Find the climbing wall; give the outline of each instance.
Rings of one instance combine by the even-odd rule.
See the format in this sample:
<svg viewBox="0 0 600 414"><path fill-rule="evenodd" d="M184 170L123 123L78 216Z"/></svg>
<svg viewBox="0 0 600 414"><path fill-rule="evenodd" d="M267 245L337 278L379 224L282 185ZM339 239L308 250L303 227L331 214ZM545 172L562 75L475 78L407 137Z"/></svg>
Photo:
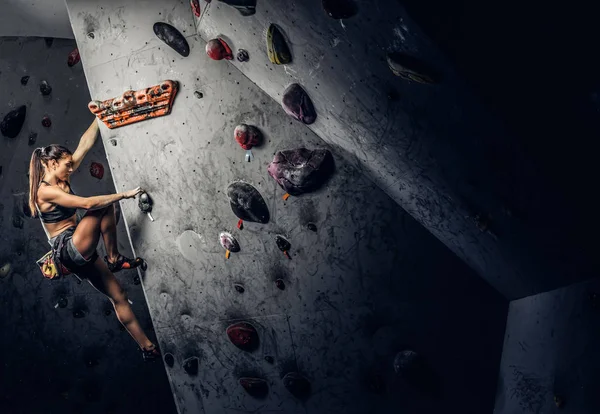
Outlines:
<svg viewBox="0 0 600 414"><path fill-rule="evenodd" d="M40 221L26 216L24 208L27 201L29 164L32 151L37 147L58 143L75 150L81 136L94 119L87 108L89 94L81 63L68 67L68 57L77 45L71 40L32 38L0 38L0 88L3 100L0 104L0 122L11 111L24 105L26 109L24 123L14 138L0 134L0 350L2 365L0 371L0 413L115 413L159 410L165 413L176 412L163 365L144 365L136 344L119 323L109 300L85 282L79 283L73 278L52 281L44 279L35 263L50 247ZM114 182L99 138L71 180L75 192L84 196L114 193ZM136 271L123 271L116 276L126 291L143 327L152 334L152 325ZM118 225L119 250L125 254L132 253L123 220ZM104 166L104 175L91 176L91 168L95 163ZM48 128L41 124L44 118L52 122ZM102 243L99 251L104 255Z"/></svg>
<svg viewBox="0 0 600 414"><path fill-rule="evenodd" d="M196 33L197 21L188 1L107 1L97 5L83 0L68 0L67 5L80 51L95 110L108 122L110 113L102 113L103 100L118 97L128 90L142 92L124 96L139 96L138 103L157 98L168 106L168 94L174 93L172 79L179 88L169 114L115 128L102 127L102 138L118 191L143 186L152 201L151 218L132 199L121 203L134 252L147 259L148 268L141 279L180 413L286 412L297 413L418 411L425 413L441 412L442 407L459 406L466 412L486 412L491 410L507 302L414 220L346 158L347 148L325 142L226 60L215 61L206 54L206 43ZM330 150L335 172L316 190L284 199L286 192L267 172L276 152L299 148ZM240 123L255 127L263 139L251 149L252 159L233 136ZM230 202L231 189L242 192L237 201L254 192L245 209ZM250 61L269 65L266 53L249 52ZM170 35L157 21L175 26L185 40ZM182 55L159 39L154 33L177 42ZM249 130L238 138L243 145L254 144ZM120 122L129 122L133 117L116 110ZM148 87L157 85L163 92L142 93ZM210 52L215 57L221 56L223 43ZM470 398L464 399L462 390L470 389Z"/></svg>

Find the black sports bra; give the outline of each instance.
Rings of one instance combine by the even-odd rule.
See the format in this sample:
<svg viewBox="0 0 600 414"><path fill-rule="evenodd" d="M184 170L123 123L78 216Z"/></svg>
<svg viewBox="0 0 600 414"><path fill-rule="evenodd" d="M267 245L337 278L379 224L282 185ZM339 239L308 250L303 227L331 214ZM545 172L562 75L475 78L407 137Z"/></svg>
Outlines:
<svg viewBox="0 0 600 414"><path fill-rule="evenodd" d="M67 219L73 216L76 212L77 208L69 208L57 205L53 210L46 212L41 212L38 206L39 215L43 223L56 223ZM67 182L71 194L75 195L69 183ZM42 180L40 184L44 183L47 185L52 185Z"/></svg>

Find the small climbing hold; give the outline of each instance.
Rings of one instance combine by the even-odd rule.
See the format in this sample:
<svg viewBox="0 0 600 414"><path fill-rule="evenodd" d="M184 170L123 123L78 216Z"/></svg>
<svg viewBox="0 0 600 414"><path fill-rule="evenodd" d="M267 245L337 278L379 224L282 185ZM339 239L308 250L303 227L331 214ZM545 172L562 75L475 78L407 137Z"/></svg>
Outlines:
<svg viewBox="0 0 600 414"><path fill-rule="evenodd" d="M53 43L54 38L50 37L45 37L44 40L47 47L51 47Z"/></svg>
<svg viewBox="0 0 600 414"><path fill-rule="evenodd" d="M230 340L234 345L242 350L249 352L253 351L258 347L259 339L256 329L250 324L246 322L239 322L229 326L226 330L226 333Z"/></svg>
<svg viewBox="0 0 600 414"><path fill-rule="evenodd" d="M109 142L110 142L112 146L117 146L117 140L113 138L114 139L110 139Z"/></svg>
<svg viewBox="0 0 600 414"><path fill-rule="evenodd" d="M62 296L61 296L58 301L57 303L58 307L63 308L65 308L68 304L68 299L66 297Z"/></svg>
<svg viewBox="0 0 600 414"><path fill-rule="evenodd" d="M189 56L190 50L189 45L185 38L176 28L169 24L162 22L158 22L153 25L153 30L157 37L181 55L185 57Z"/></svg>
<svg viewBox="0 0 600 414"><path fill-rule="evenodd" d="M0 278L3 278L7 276L10 272L11 268L11 264L7 262L0 267Z"/></svg>
<svg viewBox="0 0 600 414"><path fill-rule="evenodd" d="M282 197L283 200L286 201L288 200L291 195L289 193L285 193Z"/></svg>
<svg viewBox="0 0 600 414"><path fill-rule="evenodd" d="M249 54L247 50L243 49L239 49L237 53L236 57L239 62L247 62L249 59Z"/></svg>
<svg viewBox="0 0 600 414"><path fill-rule="evenodd" d="M425 84L433 84L438 83L439 74L426 64L418 59L412 56L399 52L395 52L387 55L387 60L389 68L395 75L407 80L409 80Z"/></svg>
<svg viewBox="0 0 600 414"><path fill-rule="evenodd" d="M3 120L0 124L0 131L4 137L13 138L17 137L21 130L25 120L26 114L26 106L22 105L6 114Z"/></svg>
<svg viewBox="0 0 600 414"><path fill-rule="evenodd" d="M282 236L281 235L277 235L275 239L277 247L284 253L287 258L291 260L291 257L288 252L291 248L291 245L289 241Z"/></svg>
<svg viewBox="0 0 600 414"><path fill-rule="evenodd" d="M47 96L51 94L52 90L52 88L46 80L43 80L40 84L40 91L43 96Z"/></svg>
<svg viewBox="0 0 600 414"><path fill-rule="evenodd" d="M235 127L234 134L234 138L243 149L247 150L251 150L255 146L259 145L262 139L262 135L259 129L253 125L241 124Z"/></svg>
<svg viewBox="0 0 600 414"><path fill-rule="evenodd" d="M30 78L30 76L23 76L20 81L23 86L27 85L28 82Z"/></svg>
<svg viewBox="0 0 600 414"><path fill-rule="evenodd" d="M309 223L308 222L307 227L310 231L317 232L317 228L315 224L313 223Z"/></svg>
<svg viewBox="0 0 600 414"><path fill-rule="evenodd" d="M229 258L229 253L232 252L236 253L240 251L240 247L238 241L230 233L226 232L219 233L219 240L221 245L226 251L226 258Z"/></svg>
<svg viewBox="0 0 600 414"><path fill-rule="evenodd" d="M87 35L88 38L93 39L95 38L95 36L94 32L88 32Z"/></svg>
<svg viewBox="0 0 600 414"><path fill-rule="evenodd" d="M270 176L274 178L283 189L288 193L295 196L305 193L313 191L321 187L334 170L334 162L333 157L330 151L326 149L321 149L309 150L305 148L299 148L291 150L278 151L275 155L272 162L268 166L267 170Z"/></svg>
<svg viewBox="0 0 600 414"><path fill-rule="evenodd" d="M29 136L28 137L28 145L30 145L30 146L35 144L37 139L37 135L39 135L35 132L30 132Z"/></svg>
<svg viewBox="0 0 600 414"><path fill-rule="evenodd" d="M245 390L248 394L256 398L264 398L268 393L268 384L264 379L256 378L243 377L239 379L239 383Z"/></svg>
<svg viewBox="0 0 600 414"><path fill-rule="evenodd" d="M288 372L283 378L283 382L286 389L294 396L299 399L303 399L307 398L310 394L311 389L310 382L303 376L297 372Z"/></svg>
<svg viewBox="0 0 600 414"><path fill-rule="evenodd" d="M73 311L73 316L76 318L83 318L85 316L85 312L82 310L78 309Z"/></svg>
<svg viewBox="0 0 600 414"><path fill-rule="evenodd" d="M261 195L256 188L249 184L244 182L238 181L229 185L227 189L227 194L230 200L230 205L235 215L239 218L243 220L265 224L269 222L270 216L266 203Z"/></svg>
<svg viewBox="0 0 600 414"><path fill-rule="evenodd" d="M316 119L317 115L315 111L314 106L310 98L304 89L299 84L295 83L287 87L283 94L282 103L283 108L286 113L296 119L306 124L312 124Z"/></svg>
<svg viewBox="0 0 600 414"><path fill-rule="evenodd" d="M280 278L275 281L275 283L277 288L281 290L285 290L285 282Z"/></svg>
<svg viewBox="0 0 600 414"><path fill-rule="evenodd" d="M274 363L274 359L273 357L269 355L265 355L264 357L265 361L271 364Z"/></svg>
<svg viewBox="0 0 600 414"><path fill-rule="evenodd" d="M199 0L191 0L190 3L191 7L195 17L200 17L201 13L200 3Z"/></svg>
<svg viewBox="0 0 600 414"><path fill-rule="evenodd" d="M243 285L237 283L233 285L235 289L238 293L244 293L245 291L245 287L244 289Z"/></svg>
<svg viewBox="0 0 600 414"><path fill-rule="evenodd" d="M235 8L239 11L242 16L249 16L255 14L256 10L256 6L257 0L218 0L221 2L229 5Z"/></svg>
<svg viewBox="0 0 600 414"><path fill-rule="evenodd" d="M141 282L139 275L135 275L137 276L134 276L133 281L134 285L139 285Z"/></svg>
<svg viewBox="0 0 600 414"><path fill-rule="evenodd" d="M203 98L203 93L199 92L200 91L195 91L194 94L195 97L199 99Z"/></svg>
<svg viewBox="0 0 600 414"><path fill-rule="evenodd" d="M46 127L47 128L51 127L52 123L50 118L47 115L42 118L42 126Z"/></svg>
<svg viewBox="0 0 600 414"><path fill-rule="evenodd" d="M279 28L272 23L267 30L266 36L268 57L271 62L275 64L287 64L291 62L292 58L290 50L284 36Z"/></svg>
<svg viewBox="0 0 600 414"><path fill-rule="evenodd" d="M243 229L243 219L239 219L237 224L237 228L241 230Z"/></svg>
<svg viewBox="0 0 600 414"><path fill-rule="evenodd" d="M164 360L167 366L169 366L171 369L174 365L174 361L175 363L174 356L170 353L166 353L164 356Z"/></svg>
<svg viewBox="0 0 600 414"><path fill-rule="evenodd" d="M357 14L358 8L354 0L322 0L322 5L327 14L331 17L335 19L346 19L352 17Z"/></svg>
<svg viewBox="0 0 600 414"><path fill-rule="evenodd" d="M184 361L183 367L186 372L187 373L192 376L196 376L198 373L199 364L199 360L198 357L190 357Z"/></svg>
<svg viewBox="0 0 600 414"><path fill-rule="evenodd" d="M221 38L217 38L209 40L207 44L205 49L207 54L211 59L218 60L226 59L227 60L232 60L233 56L232 51L228 44Z"/></svg>
<svg viewBox="0 0 600 414"><path fill-rule="evenodd" d="M98 179L102 179L104 174L104 168L102 164L96 162L92 162L90 168L90 173L93 177Z"/></svg>
<svg viewBox="0 0 600 414"><path fill-rule="evenodd" d="M394 359L393 364L394 369L397 374L402 376L409 377L414 375L415 371L419 369L420 362L420 356L415 352L411 350L404 350L397 353Z"/></svg>
<svg viewBox="0 0 600 414"><path fill-rule="evenodd" d="M72 67L77 64L80 60L80 56L78 48L75 48L74 50L69 53L67 63L69 67Z"/></svg>

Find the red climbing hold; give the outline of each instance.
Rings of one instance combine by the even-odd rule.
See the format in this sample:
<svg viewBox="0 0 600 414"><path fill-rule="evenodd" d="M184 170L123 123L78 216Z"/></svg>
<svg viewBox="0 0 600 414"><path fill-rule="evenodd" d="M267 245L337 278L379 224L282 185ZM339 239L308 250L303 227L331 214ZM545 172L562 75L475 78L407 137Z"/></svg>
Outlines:
<svg viewBox="0 0 600 414"><path fill-rule="evenodd" d="M226 332L231 342L236 346L241 349L245 351L251 351L255 350L258 346L259 339L258 334L255 328L250 324L246 322L239 322L232 325L227 328Z"/></svg>
<svg viewBox="0 0 600 414"><path fill-rule="evenodd" d="M201 13L200 5L199 0L191 0L190 2L192 10L195 16L196 17L200 17Z"/></svg>
<svg viewBox="0 0 600 414"><path fill-rule="evenodd" d="M240 124L235 128L234 132L234 136L236 140L241 147L246 150L250 150L255 146L259 145L261 140L261 133L259 129L254 126L245 124Z"/></svg>
<svg viewBox="0 0 600 414"><path fill-rule="evenodd" d="M67 63L69 67L71 67L77 64L80 60L80 56L78 48L76 48L68 55L68 59Z"/></svg>
<svg viewBox="0 0 600 414"><path fill-rule="evenodd" d="M102 179L104 174L104 168L102 164L93 161L90 167L90 173L93 177L98 179Z"/></svg>
<svg viewBox="0 0 600 414"><path fill-rule="evenodd" d="M231 49L227 43L223 40L219 38L208 41L206 47L206 52L208 56L212 59L217 60L223 60L221 59L232 60L233 58L233 54Z"/></svg>

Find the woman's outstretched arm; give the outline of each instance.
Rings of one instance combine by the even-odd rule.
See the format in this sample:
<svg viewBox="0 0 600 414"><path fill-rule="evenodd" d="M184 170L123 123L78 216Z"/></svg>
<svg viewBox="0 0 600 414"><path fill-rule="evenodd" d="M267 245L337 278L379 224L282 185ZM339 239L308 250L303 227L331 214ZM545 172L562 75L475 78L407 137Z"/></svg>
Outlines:
<svg viewBox="0 0 600 414"><path fill-rule="evenodd" d="M72 157L73 161L73 170L77 169L83 160L85 156L93 146L95 142L98 135L99 128L95 117L93 121L89 127L84 133L81 138L79 144Z"/></svg>

